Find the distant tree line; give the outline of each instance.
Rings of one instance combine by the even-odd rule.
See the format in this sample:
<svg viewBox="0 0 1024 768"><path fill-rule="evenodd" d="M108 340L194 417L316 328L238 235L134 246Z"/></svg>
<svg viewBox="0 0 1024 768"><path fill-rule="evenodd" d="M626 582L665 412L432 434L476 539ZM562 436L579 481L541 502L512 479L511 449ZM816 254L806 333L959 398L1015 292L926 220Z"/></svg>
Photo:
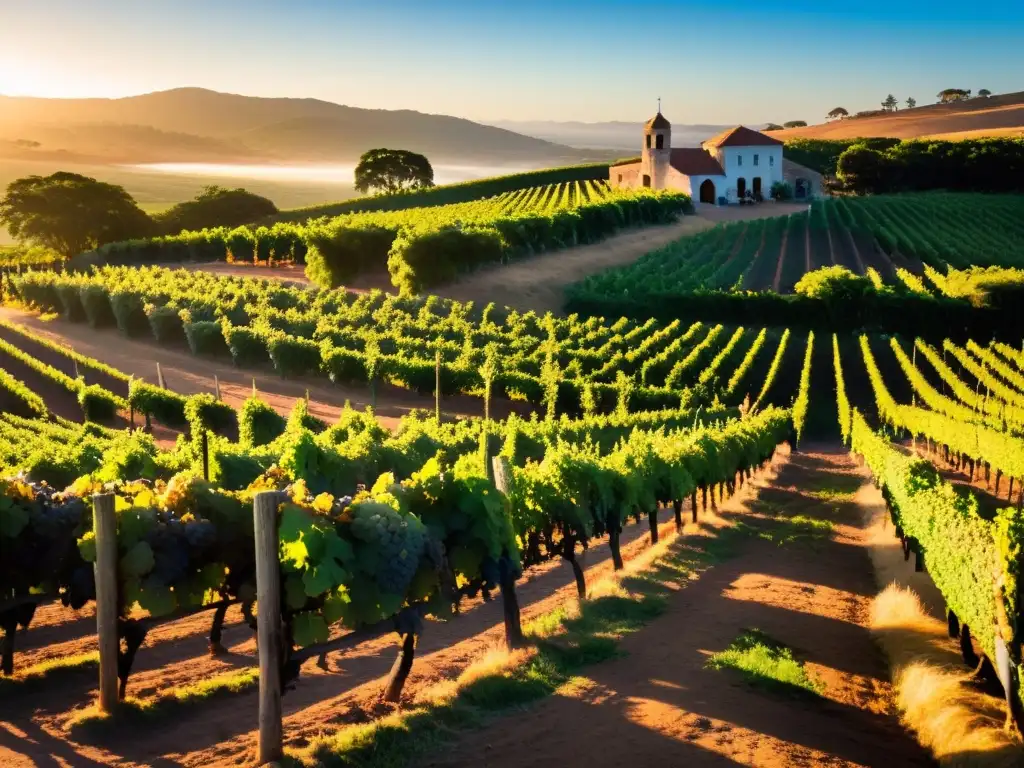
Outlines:
<svg viewBox="0 0 1024 768"><path fill-rule="evenodd" d="M802 139L786 141L783 154L793 162L809 167L827 177L835 177L843 189L857 193L865 193L939 189L999 192L1024 191L1024 139L1008 138L989 138L963 141L907 140L880 137L838 140Z"/></svg>
<svg viewBox="0 0 1024 768"><path fill-rule="evenodd" d="M1024 139L991 138L986 139L955 141L916 140L899 142L887 148L860 143L850 146L838 156L836 175L845 190L857 193L875 193L945 189L982 192L1024 192Z"/></svg>
<svg viewBox="0 0 1024 768"><path fill-rule="evenodd" d="M122 187L70 172L59 172L46 176L29 176L10 183L0 202L0 221L17 240L51 249L65 258L117 241L178 233L185 229L199 229L215 226L234 226L254 221L277 212L276 206L269 200L242 189L227 189L215 186L206 187L195 199L175 205L163 213L151 216L141 209L131 195Z"/></svg>
<svg viewBox="0 0 1024 768"><path fill-rule="evenodd" d="M147 215L124 188L75 173L58 172L46 177L30 176L13 181L0 201L0 221L17 240L51 249L66 258L116 242L221 227L232 228L258 221L278 213L276 205L270 200L240 188L206 187L194 199L177 204L161 214ZM433 169L425 156L403 150L373 149L364 154L355 170L355 186L361 192L377 191L391 194L433 187Z"/></svg>

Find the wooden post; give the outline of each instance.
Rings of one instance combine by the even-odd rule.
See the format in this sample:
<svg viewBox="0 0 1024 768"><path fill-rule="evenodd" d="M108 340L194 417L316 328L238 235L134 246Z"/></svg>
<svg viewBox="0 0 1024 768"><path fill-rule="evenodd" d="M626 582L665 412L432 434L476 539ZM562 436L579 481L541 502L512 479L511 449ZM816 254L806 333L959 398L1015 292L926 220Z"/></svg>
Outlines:
<svg viewBox="0 0 1024 768"><path fill-rule="evenodd" d="M515 576L512 571L511 560L508 553L504 552L499 563L499 585L502 597L506 646L509 650L522 647L524 639L521 623L521 613L515 588ZM511 473L508 460L504 455L493 458L490 462L495 486L498 491L507 497L511 487Z"/></svg>
<svg viewBox="0 0 1024 768"><path fill-rule="evenodd" d="M157 376L158 386L162 389L166 389L166 385L162 371L161 366L159 362L156 363L157 372Z"/></svg>
<svg viewBox="0 0 1024 768"><path fill-rule="evenodd" d="M278 551L278 492L265 491L257 494L254 500L254 522L258 616L259 692L259 721L258 760L260 765L280 761L283 756L283 732L281 694L281 622L280 571Z"/></svg>
<svg viewBox="0 0 1024 768"><path fill-rule="evenodd" d="M94 495L93 528L95 536L96 558L94 566L96 593L96 611L97 631L100 659L99 707L102 712L112 714L118 702L118 655L120 645L118 635L118 596L117 567L118 563L117 532L114 495L107 493Z"/></svg>
<svg viewBox="0 0 1024 768"><path fill-rule="evenodd" d="M683 524L681 512L682 508L682 499L677 499L672 502L677 533L683 529Z"/></svg>
<svg viewBox="0 0 1024 768"><path fill-rule="evenodd" d="M209 469L209 457L208 434L207 430L203 428L201 435L202 467L203 465L203 477L205 481L209 481L210 476Z"/></svg>
<svg viewBox="0 0 1024 768"><path fill-rule="evenodd" d="M215 397L217 401L221 401L222 399L218 375L215 375Z"/></svg>
<svg viewBox="0 0 1024 768"><path fill-rule="evenodd" d="M436 349L435 366L435 413L436 421L440 424L441 417L440 414L440 406L441 394L440 383L441 361L441 351Z"/></svg>
<svg viewBox="0 0 1024 768"><path fill-rule="evenodd" d="M692 522L696 524L698 520L698 510L697 493L695 488L690 496L691 506L691 510Z"/></svg>
<svg viewBox="0 0 1024 768"><path fill-rule="evenodd" d="M81 376L78 365L78 361L74 359L73 364L74 362L74 378L77 379L81 378Z"/></svg>

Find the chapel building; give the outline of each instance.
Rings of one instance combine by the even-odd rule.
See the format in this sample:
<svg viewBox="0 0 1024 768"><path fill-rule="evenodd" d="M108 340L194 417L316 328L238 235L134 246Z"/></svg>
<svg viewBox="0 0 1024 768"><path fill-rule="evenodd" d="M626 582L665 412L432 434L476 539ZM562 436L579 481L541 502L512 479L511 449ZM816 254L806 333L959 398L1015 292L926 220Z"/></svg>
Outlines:
<svg viewBox="0 0 1024 768"><path fill-rule="evenodd" d="M672 148L671 143L671 124L660 112L644 124L641 160L611 166L609 180L611 187L631 188L671 189L686 192L696 203L725 204L748 200L768 199L773 184L787 180L783 157L783 142L764 133L741 126L729 129L693 148ZM798 197L810 196L810 185L801 177Z"/></svg>

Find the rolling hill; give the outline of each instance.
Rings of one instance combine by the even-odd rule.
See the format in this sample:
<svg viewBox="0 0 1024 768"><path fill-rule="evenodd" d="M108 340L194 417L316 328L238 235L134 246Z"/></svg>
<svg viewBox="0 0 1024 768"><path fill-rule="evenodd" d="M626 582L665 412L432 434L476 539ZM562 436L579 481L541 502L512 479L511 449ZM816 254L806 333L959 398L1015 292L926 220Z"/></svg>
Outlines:
<svg viewBox="0 0 1024 768"><path fill-rule="evenodd" d="M1024 134L1024 91L985 98L975 98L967 101L923 106L880 115L861 118L849 118L806 127L776 131L771 135L784 140L799 138L830 139L845 139L861 137L923 138L960 139Z"/></svg>
<svg viewBox="0 0 1024 768"><path fill-rule="evenodd" d="M101 162L169 162L185 160L224 161L252 160L301 162L352 161L369 148L395 145L426 154L434 161L481 161L552 165L607 158L608 153L582 150L459 118L404 110L369 110L312 99L264 98L221 93L197 88L184 88L118 99L54 99L0 96L0 148L20 139L39 142L39 152L63 151ZM27 151L23 146L17 150L23 158Z"/></svg>

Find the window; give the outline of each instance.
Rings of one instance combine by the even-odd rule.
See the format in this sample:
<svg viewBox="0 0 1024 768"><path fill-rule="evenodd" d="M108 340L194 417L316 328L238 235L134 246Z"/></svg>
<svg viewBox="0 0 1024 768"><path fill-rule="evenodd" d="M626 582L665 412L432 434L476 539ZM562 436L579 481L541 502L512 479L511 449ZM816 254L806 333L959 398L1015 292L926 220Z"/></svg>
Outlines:
<svg viewBox="0 0 1024 768"><path fill-rule="evenodd" d="M759 163L759 155L754 153L753 158L753 165L758 167Z"/></svg>
<svg viewBox="0 0 1024 768"><path fill-rule="evenodd" d="M656 149L663 149L664 136L660 134L656 136Z"/></svg>
<svg viewBox="0 0 1024 768"><path fill-rule="evenodd" d="M651 147L651 136L649 133L646 137L646 148L650 149Z"/></svg>
<svg viewBox="0 0 1024 768"><path fill-rule="evenodd" d="M737 155L737 165L742 168L742 155Z"/></svg>
<svg viewBox="0 0 1024 768"><path fill-rule="evenodd" d="M774 156L771 156L770 155L769 160L770 167L774 167Z"/></svg>
<svg viewBox="0 0 1024 768"><path fill-rule="evenodd" d="M618 183L622 184L623 176L622 174L618 174Z"/></svg>

